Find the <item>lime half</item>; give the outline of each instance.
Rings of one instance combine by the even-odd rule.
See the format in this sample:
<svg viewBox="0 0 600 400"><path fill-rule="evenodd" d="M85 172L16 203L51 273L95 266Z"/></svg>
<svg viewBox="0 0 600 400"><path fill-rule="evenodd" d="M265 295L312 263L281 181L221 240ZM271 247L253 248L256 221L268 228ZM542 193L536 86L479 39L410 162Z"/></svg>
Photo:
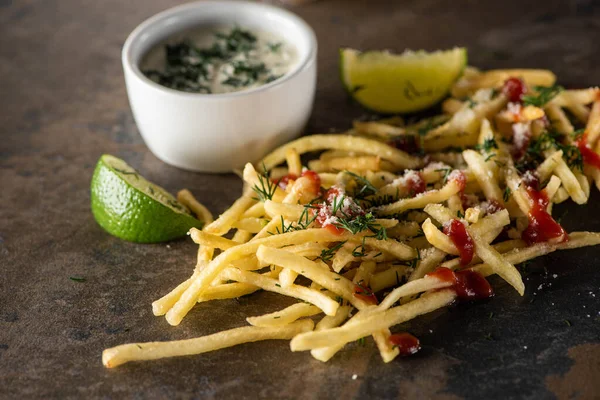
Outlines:
<svg viewBox="0 0 600 400"><path fill-rule="evenodd" d="M203 223L192 216L185 207L164 189L148 181L121 159L108 155L102 155L98 162L91 183L91 207L94 216L99 225L112 235L130 241L144 243L150 243L166 241L183 236L193 227L201 228Z"/></svg>
<svg viewBox="0 0 600 400"><path fill-rule="evenodd" d="M453 84L460 76L467 63L467 52L465 48L456 48L446 51L438 51L430 53L423 51L407 51L398 55L383 51L374 51L362 52L351 49L340 49L340 70L342 82L352 97L365 107L378 112L387 113L408 113L423 110L435 104L445 97Z"/></svg>

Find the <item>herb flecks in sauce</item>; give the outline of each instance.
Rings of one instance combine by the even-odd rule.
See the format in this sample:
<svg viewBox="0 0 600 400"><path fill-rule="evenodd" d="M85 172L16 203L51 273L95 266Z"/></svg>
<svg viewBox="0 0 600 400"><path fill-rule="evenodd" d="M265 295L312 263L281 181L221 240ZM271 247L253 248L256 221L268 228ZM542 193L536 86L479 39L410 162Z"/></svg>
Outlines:
<svg viewBox="0 0 600 400"><path fill-rule="evenodd" d="M236 27L230 29L215 29L193 32L182 39L157 47L149 52L142 63L142 72L149 78L166 87L181 91L206 94L233 92L267 84L283 76L296 62L296 50L272 34L261 32L253 32Z"/></svg>

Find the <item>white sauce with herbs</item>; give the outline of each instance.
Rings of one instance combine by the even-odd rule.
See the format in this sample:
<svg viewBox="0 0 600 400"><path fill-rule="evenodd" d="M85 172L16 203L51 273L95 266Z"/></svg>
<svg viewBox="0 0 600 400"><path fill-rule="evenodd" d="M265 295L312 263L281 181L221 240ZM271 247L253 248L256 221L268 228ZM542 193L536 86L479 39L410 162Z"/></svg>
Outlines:
<svg viewBox="0 0 600 400"><path fill-rule="evenodd" d="M212 26L198 29L182 33L151 49L144 57L140 65L142 72L151 79L164 86L183 91L207 94L229 93L258 87L280 78L288 72L296 65L298 58L296 49L277 35L264 31L250 30L234 27Z"/></svg>

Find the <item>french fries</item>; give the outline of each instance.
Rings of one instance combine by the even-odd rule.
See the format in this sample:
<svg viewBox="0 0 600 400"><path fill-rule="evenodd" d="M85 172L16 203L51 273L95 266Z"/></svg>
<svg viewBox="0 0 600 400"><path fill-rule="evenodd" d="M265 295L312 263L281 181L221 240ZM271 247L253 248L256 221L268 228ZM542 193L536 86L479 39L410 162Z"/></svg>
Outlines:
<svg viewBox="0 0 600 400"><path fill-rule="evenodd" d="M444 114L414 122L397 117L376 121L354 121L351 132L306 136L279 147L254 166L248 163L243 170L244 190L230 208L213 221L210 212L183 189L177 198L206 223L202 230L190 229L190 238L199 245L197 262L190 277L152 304L153 313L177 326L197 303L236 298L262 290L301 301L268 314L248 316L246 326L198 338L179 341L125 344L104 351L102 361L108 369L127 362L203 353L248 342L273 339L290 339L291 351L309 350L315 359L327 362L348 343L371 335L384 362L392 362L401 352L389 328L446 306L462 298L458 279L464 271L485 277L495 273L523 296L526 287L516 265L554 251L600 244L600 233L576 232L567 235L552 214L553 205L571 199L578 205L590 200L591 182L600 189L600 170L592 158L600 155L600 88L573 90L551 87L557 79L551 71L523 69L480 71L468 67L441 106ZM522 104L512 101L503 86L508 78L521 78L527 98ZM412 154L386 144L388 140L417 146L419 154ZM301 156L316 151L322 151L304 167ZM310 318L324 313L315 327ZM558 236L544 236L554 232L563 232Z"/></svg>

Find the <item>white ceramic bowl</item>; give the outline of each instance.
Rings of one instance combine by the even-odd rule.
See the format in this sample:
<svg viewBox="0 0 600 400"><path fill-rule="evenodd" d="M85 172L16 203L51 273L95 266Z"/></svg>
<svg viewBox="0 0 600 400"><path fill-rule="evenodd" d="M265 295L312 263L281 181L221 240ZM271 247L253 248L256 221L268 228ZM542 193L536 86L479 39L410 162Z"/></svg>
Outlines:
<svg viewBox="0 0 600 400"><path fill-rule="evenodd" d="M302 19L283 9L259 3L224 1L201 1L182 5L162 12L150 18L137 27L126 40L121 54L129 100L139 131L150 150L164 162L184 169L207 172L226 172L258 160L269 151L299 135L309 118L315 93L317 44L314 32ZM164 87L144 76L139 67L142 58L151 48L175 34L196 27L216 24L238 25L243 28L258 29L276 34L297 48L298 63L283 77L269 84L252 89L226 94L198 94L179 91Z"/></svg>

